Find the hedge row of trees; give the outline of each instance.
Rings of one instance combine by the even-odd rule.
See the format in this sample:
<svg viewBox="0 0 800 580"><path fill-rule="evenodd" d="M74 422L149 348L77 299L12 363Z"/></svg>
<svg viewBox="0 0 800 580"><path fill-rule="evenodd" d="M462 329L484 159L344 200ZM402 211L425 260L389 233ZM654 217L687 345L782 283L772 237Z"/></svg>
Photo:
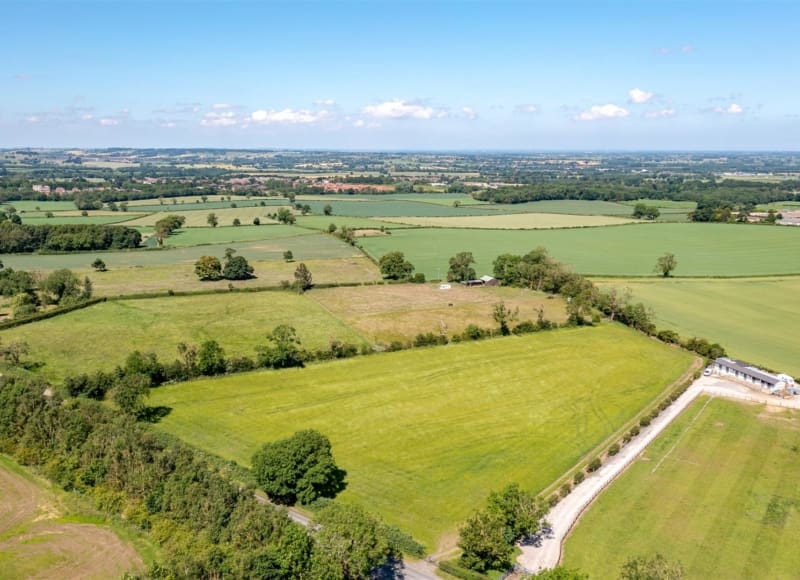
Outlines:
<svg viewBox="0 0 800 580"><path fill-rule="evenodd" d="M615 202L642 199L661 199L681 201L724 200L735 205L756 205L775 201L798 200L797 182L767 183L739 180L671 179L656 178L631 182L627 177L611 176L607 178L575 179L557 179L541 180L531 185L499 187L495 189L488 189L474 194L475 199L510 204L547 200L598 200Z"/></svg>
<svg viewBox="0 0 800 580"><path fill-rule="evenodd" d="M122 226L87 224L33 225L13 223L9 221L1 221L0 226L0 253L24 253L42 251L76 252L82 251L137 248L141 242L141 234L135 229Z"/></svg>

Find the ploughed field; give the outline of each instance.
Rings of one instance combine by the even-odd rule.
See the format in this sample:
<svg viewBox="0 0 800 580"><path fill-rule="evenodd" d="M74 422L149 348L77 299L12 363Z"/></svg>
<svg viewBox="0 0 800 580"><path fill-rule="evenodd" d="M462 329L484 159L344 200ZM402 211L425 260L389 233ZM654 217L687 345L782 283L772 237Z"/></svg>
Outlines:
<svg viewBox="0 0 800 580"><path fill-rule="evenodd" d="M392 231L392 235L366 238L360 242L372 256L379 257L393 250L402 251L418 270L433 278L445 276L449 258L459 252L471 250L476 260L475 268L478 275L491 273L493 260L502 253L524 254L538 246L546 247L554 258L571 266L579 273L596 275L635 276L652 275L657 258L667 252L673 253L679 262L673 276L733 276L774 275L800 273L800 228L755 226L736 224L651 223L606 227L520 231L416 228Z"/></svg>
<svg viewBox="0 0 800 580"><path fill-rule="evenodd" d="M659 554L682 563L689 578L796 578L800 564L800 553L796 546L800 525L800 490L797 483L800 472L800 413L793 411L715 399L700 398L681 415L597 500L583 516L566 543L563 563L570 567L579 567L593 578L615 578L628 556Z"/></svg>
<svg viewBox="0 0 800 580"><path fill-rule="evenodd" d="M543 489L626 423L688 368L694 357L612 323L595 327L565 329L524 336L381 354L313 365L303 369L258 372L164 387L154 390L148 403L173 409L158 426L197 446L246 465L261 443L285 437L300 429L317 428L331 439L337 463L348 472L348 486L341 499L360 504L413 534L433 550L440 541L452 546L457 525L484 501L488 492L515 481L534 492Z"/></svg>
<svg viewBox="0 0 800 580"><path fill-rule="evenodd" d="M729 355L800 377L800 277L778 278L696 279L605 279L596 281L603 286L615 285L619 290L630 289L634 300L643 302L654 309L658 328L675 330L684 337L698 336L723 344Z"/></svg>
<svg viewBox="0 0 800 580"><path fill-rule="evenodd" d="M125 530L116 530L104 524L102 519L70 507L68 495L54 491L48 483L35 477L7 457L0 454L0 557L0 578L87 578L98 579L119 577L126 572L143 572L144 565L131 540L147 550L152 549Z"/></svg>

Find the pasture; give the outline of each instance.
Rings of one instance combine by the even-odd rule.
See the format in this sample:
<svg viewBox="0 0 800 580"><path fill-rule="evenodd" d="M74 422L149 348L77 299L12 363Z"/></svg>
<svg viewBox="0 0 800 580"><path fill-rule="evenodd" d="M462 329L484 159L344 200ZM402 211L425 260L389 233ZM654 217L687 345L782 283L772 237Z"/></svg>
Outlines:
<svg viewBox="0 0 800 580"><path fill-rule="evenodd" d="M697 279L641 279L621 280L617 279L597 280L600 285L613 285L619 289L630 288L634 299L654 308L658 328L675 330L684 337L700 336L723 345L731 356L800 376L800 332L800 277L781 278Z"/></svg>
<svg viewBox="0 0 800 580"><path fill-rule="evenodd" d="M275 213L280 206L261 207L257 205L252 206L231 208L229 203L225 208L188 211L181 209L161 213L157 212L129 221L124 225L135 226L153 226L158 220L163 219L165 214L180 216L185 218L184 228L212 228L207 221L208 215L213 212L217 217L219 226L232 226L234 219L239 219L242 225L251 225L254 218L258 218L263 222L271 222L267 216L270 213Z"/></svg>
<svg viewBox="0 0 800 580"><path fill-rule="evenodd" d="M3 331L3 341L24 340L31 346L31 360L46 362L42 372L49 378L58 380L69 374L100 369L109 370L124 362L125 357L134 350L156 353L162 361L171 361L177 358L176 345L181 342L197 345L207 339L217 340L229 356L254 356L254 345L266 343L265 335L279 324L288 324L295 327L304 346L308 348L327 347L331 339L361 345L364 341L359 335L307 297L290 292L266 292L200 295L103 302L81 310Z"/></svg>
<svg viewBox="0 0 800 580"><path fill-rule="evenodd" d="M297 216L296 226L300 227L326 231L331 223L337 226L337 228L345 227L357 229L379 229L382 227L395 229L409 227L403 224L391 223L374 219L333 215L329 216L321 215L309 215L305 216Z"/></svg>
<svg viewBox="0 0 800 580"><path fill-rule="evenodd" d="M470 324L475 324L483 328L496 328L497 324L493 318L493 306L502 301L512 310L518 309L518 322L524 320L536 321L539 308L543 309L544 317L548 320L561 323L567 320L563 301L559 298L522 289L499 287L479 287L467 288L456 284L449 290L440 290L438 284L390 284L322 289L311 292L308 296L374 343L388 344L394 341L409 341L420 333L431 332L437 335L444 332L451 336L460 333Z"/></svg>
<svg viewBox="0 0 800 580"><path fill-rule="evenodd" d="M56 490L47 482L36 477L5 456L0 455L0 546L0 560L3 578L98 578L120 577L126 572L143 572L144 564L134 545L149 552L150 548L143 540L118 526L110 527L99 517L76 506L75 498Z"/></svg>
<svg viewBox="0 0 800 580"><path fill-rule="evenodd" d="M441 541L452 548L456 528L476 506L482 505L488 492L515 481L534 492L544 488L616 431L687 369L694 358L681 350L665 346L618 325L607 324L409 351L387 353L311 365L307 368L258 372L159 388L151 393L150 404L173 408L158 426L201 448L246 465L260 444L287 436L300 429L317 428L331 439L337 463L348 472L348 486L341 500L360 504L409 532L433 550Z"/></svg>
<svg viewBox="0 0 800 580"><path fill-rule="evenodd" d="M796 483L799 477L800 417L797 411L767 409L761 405L748 405L722 400L701 398L688 408L679 419L648 447L643 456L602 493L594 505L585 513L565 545L564 565L580 568L594 578L614 578L629 556L659 553L684 565L687 578L796 578L800 563L796 542L800 529L800 492Z"/></svg>
<svg viewBox="0 0 800 580"><path fill-rule="evenodd" d="M493 260L501 253L524 254L540 245L546 247L553 257L572 266L577 272L594 275L639 276L652 275L656 259L667 251L675 254L678 264L673 276L744 276L800 273L800 228L750 226L746 225L675 223L651 223L608 227L518 231L449 229L415 229L393 230L391 236L365 238L360 242L371 255L377 258L393 250L403 251L407 259L429 278L438 279L446 275L449 258L461 251L472 251L475 257L477 275L491 273Z"/></svg>
<svg viewBox="0 0 800 580"><path fill-rule="evenodd" d="M86 267L73 270L80 277L89 276L92 281L95 296L119 296L138 293L165 292L171 290L177 292L228 289L230 284L236 288L261 288L278 286L283 281L294 281L293 274L300 260L310 269L315 284L370 283L381 279L378 269L371 261L361 255L347 258L317 259L302 259L290 263L277 259L266 261L249 261L254 268L255 278L233 282L225 280L217 281L200 281L195 274L194 265L190 263L172 265L166 264L159 265L120 267L100 273ZM295 249L295 256L303 255Z"/></svg>
<svg viewBox="0 0 800 580"><path fill-rule="evenodd" d="M269 232L280 231L270 229L278 226L258 226L263 229L265 239L229 243L174 247L162 249L146 249L66 254L1 254L0 259L6 265L16 269L47 270L62 268L80 269L88 267L95 257L102 257L109 269L170 265L177 266L184 265L193 266L197 259L204 255L223 257L226 248L231 247L250 261L269 260L283 260L283 251L292 250L296 260L335 259L363 257L358 250L332 236L290 226L284 232L291 235L269 238ZM213 232L209 236L221 235ZM201 234L189 234L196 237Z"/></svg>
<svg viewBox="0 0 800 580"><path fill-rule="evenodd" d="M539 229L589 227L626 224L636 220L609 216L536 213L518 213L512 214L477 216L439 217L388 217L378 218L384 221L424 227L459 228L488 229Z"/></svg>

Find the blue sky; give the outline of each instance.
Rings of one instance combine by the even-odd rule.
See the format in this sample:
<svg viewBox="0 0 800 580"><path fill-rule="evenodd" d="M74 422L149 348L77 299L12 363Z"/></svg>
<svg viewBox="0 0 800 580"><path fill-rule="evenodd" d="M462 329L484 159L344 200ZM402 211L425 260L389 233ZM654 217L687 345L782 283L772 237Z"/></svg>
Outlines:
<svg viewBox="0 0 800 580"><path fill-rule="evenodd" d="M0 69L0 146L274 147L359 149L652 150L679 149L800 150L799 2L676 1L556 2L439 1L193 2L49 2L1 2L0 34L4 55Z"/></svg>

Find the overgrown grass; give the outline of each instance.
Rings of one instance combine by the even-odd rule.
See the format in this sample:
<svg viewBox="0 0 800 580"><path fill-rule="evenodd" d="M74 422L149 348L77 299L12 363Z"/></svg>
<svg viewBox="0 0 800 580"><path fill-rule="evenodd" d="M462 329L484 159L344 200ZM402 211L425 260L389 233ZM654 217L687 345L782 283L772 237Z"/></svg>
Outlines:
<svg viewBox="0 0 800 580"><path fill-rule="evenodd" d="M566 566L581 568L593 578L615 578L623 562L630 556L660 553L669 559L681 561L687 571L687 578L795 578L800 567L800 553L795 549L800 526L800 493L796 484L799 476L800 416L797 411L767 409L760 405L745 405L728 401L700 399L648 448L643 457L606 490L583 517L566 544L564 562Z"/></svg>
<svg viewBox="0 0 800 580"><path fill-rule="evenodd" d="M420 350L397 352L314 365L306 368L248 374L165 387L154 391L150 403L174 409L159 426L194 445L245 464L259 445L306 428L316 428L330 437L337 462L348 471L349 484L341 499L364 505L409 532L432 548L477 506L482 505L488 492L513 481L535 491L547 486L661 392L686 369L693 359L685 352L665 346L618 325L609 324L594 328L580 328Z"/></svg>

